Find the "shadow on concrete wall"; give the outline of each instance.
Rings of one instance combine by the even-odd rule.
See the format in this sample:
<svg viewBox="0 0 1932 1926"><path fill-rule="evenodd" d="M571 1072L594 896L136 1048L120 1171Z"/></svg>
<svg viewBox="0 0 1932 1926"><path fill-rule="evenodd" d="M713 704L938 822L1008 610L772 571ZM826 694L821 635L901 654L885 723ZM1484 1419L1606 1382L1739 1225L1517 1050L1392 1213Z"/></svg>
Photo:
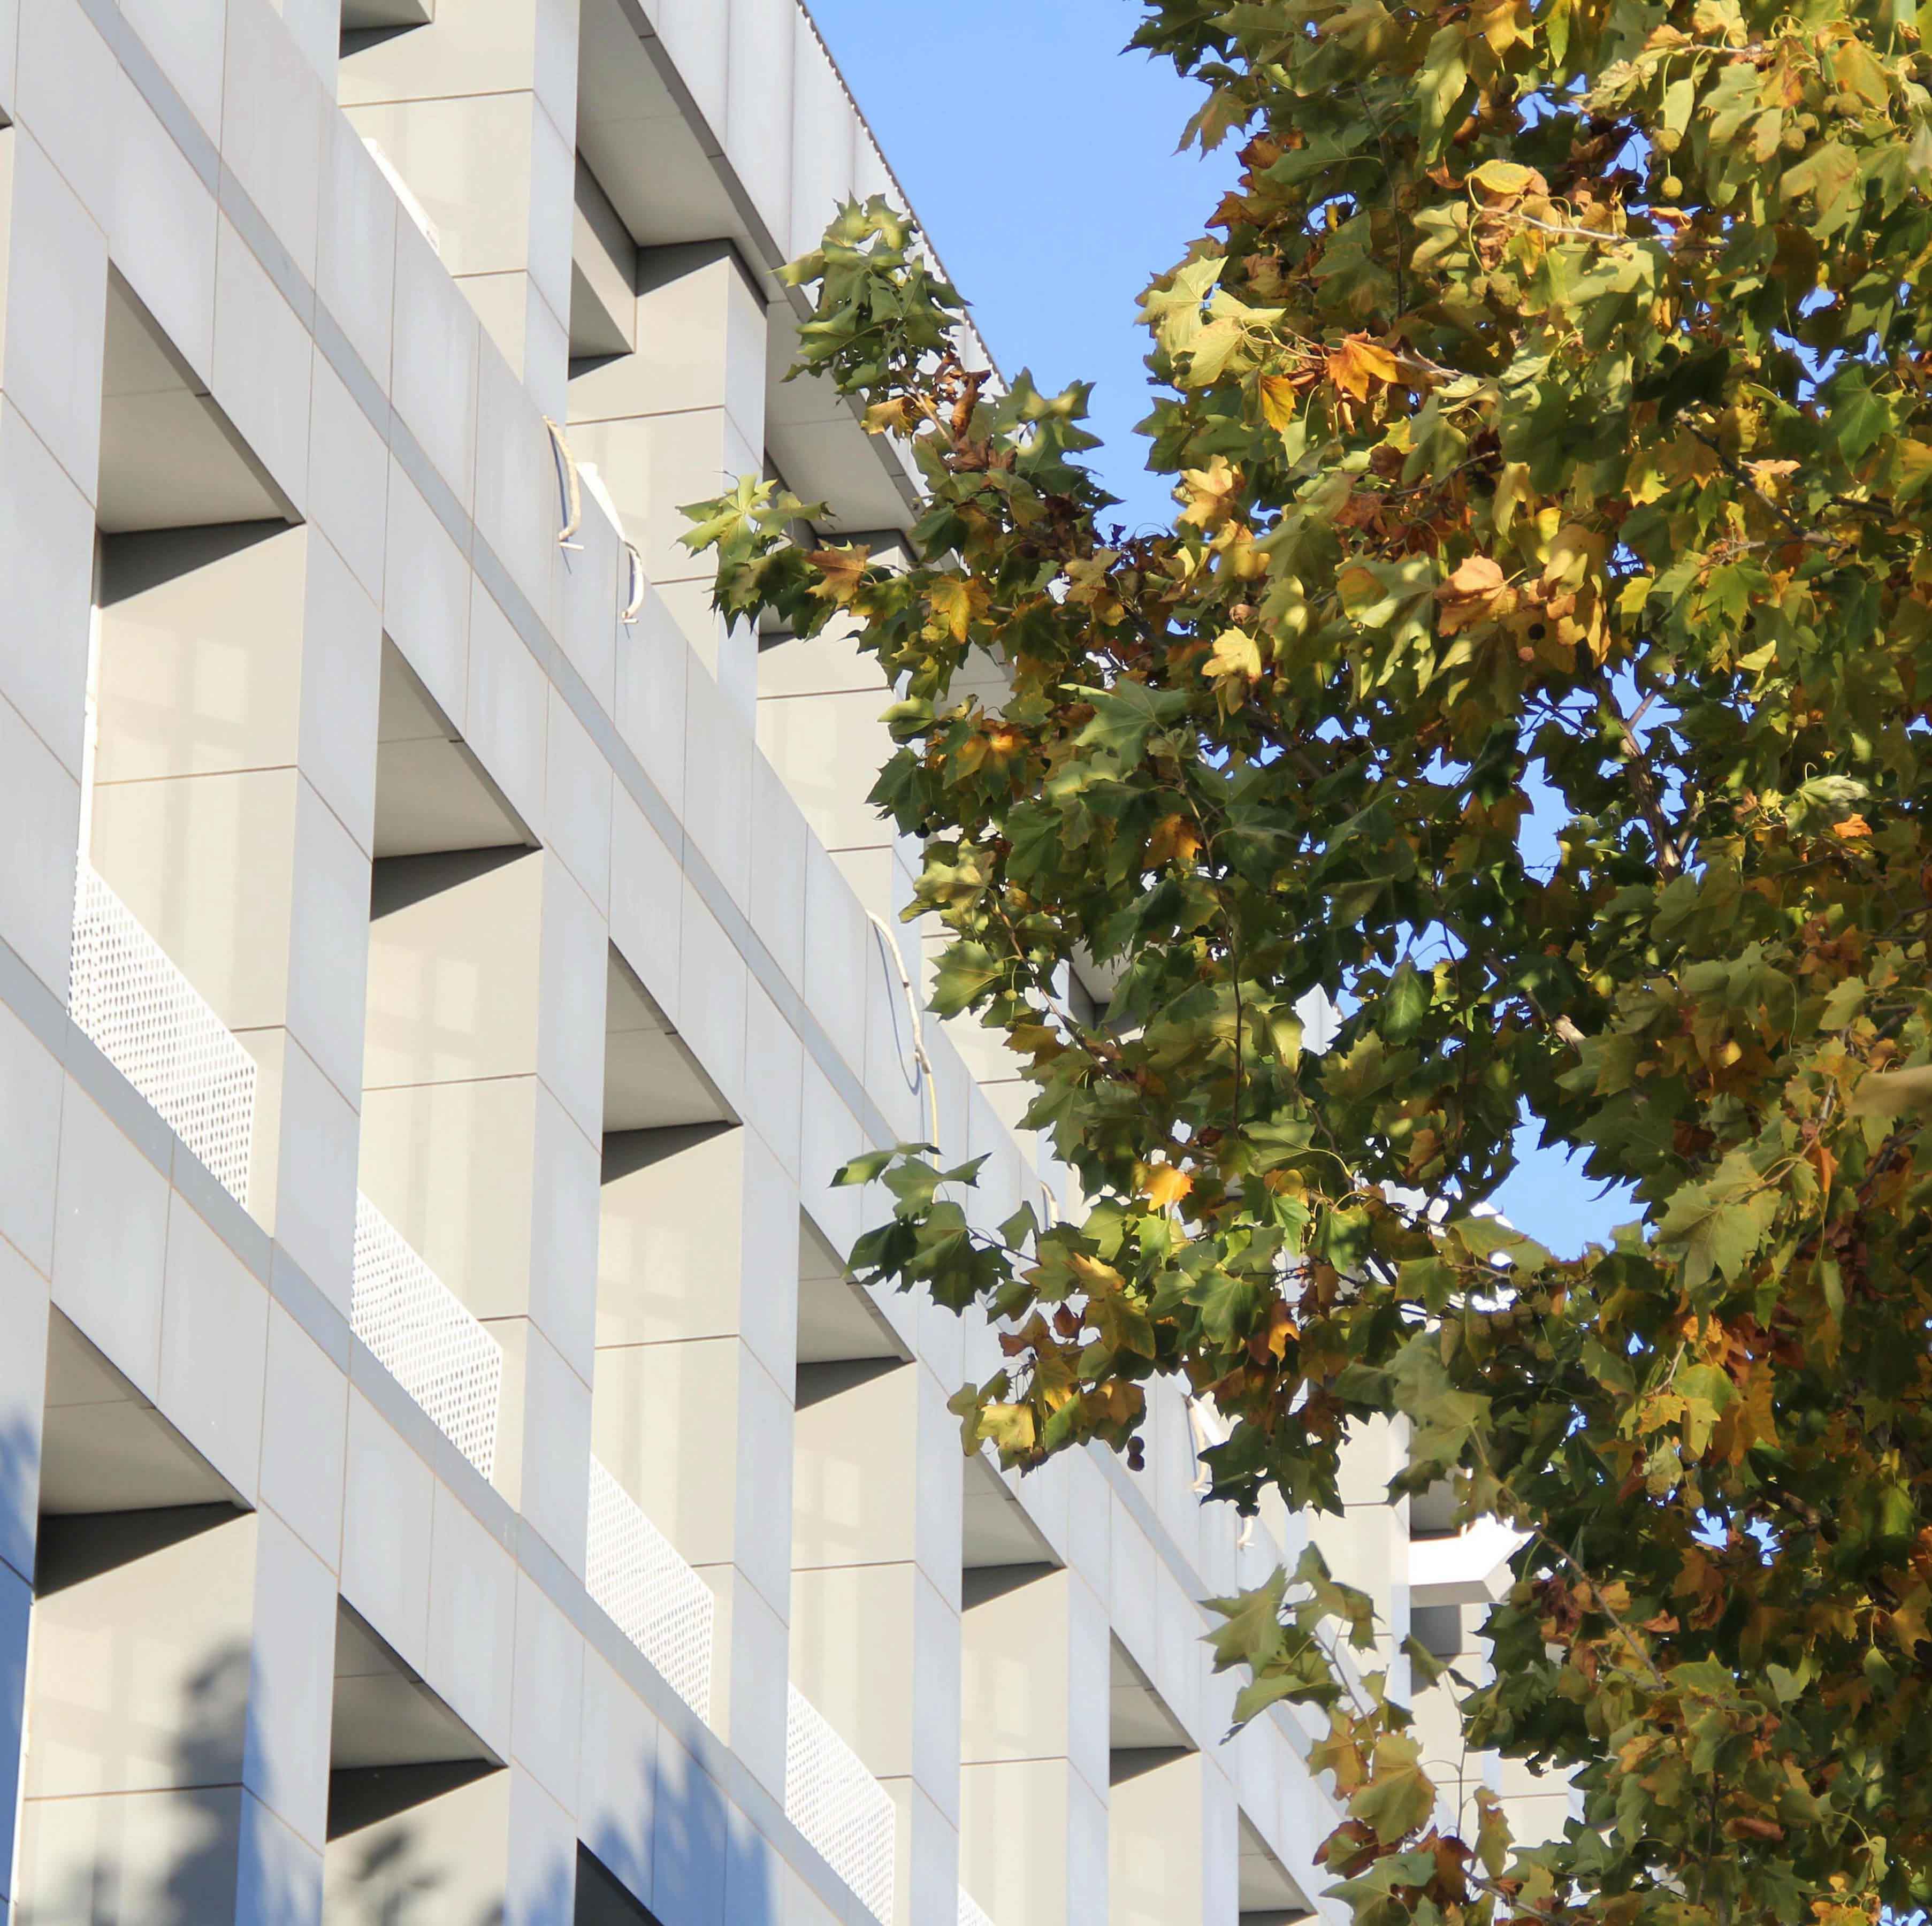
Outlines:
<svg viewBox="0 0 1932 1926"><path fill-rule="evenodd" d="M99 1799L35 1802L34 1807L89 1806L98 1826L92 1851L66 1852L50 1820L65 1817L28 1808L40 1834L35 1889L21 1894L16 1926L210 1926L230 1912L243 1917L243 1882L248 1888L246 1916L262 1926L298 1926L306 1919L303 1893L242 1846L244 1792L232 1780L236 1725L245 1714L250 1660L246 1647L226 1646L196 1671L185 1686L166 1772L173 1786L149 1793L110 1795ZM112 1828L111 1844L98 1835Z"/></svg>
<svg viewBox="0 0 1932 1926"><path fill-rule="evenodd" d="M715 1780L668 1737L656 1757L644 1761L654 1796L649 1810L620 1820L606 1816L590 1827L584 1841L586 1856L595 1856L590 1879L580 1876L575 1926L682 1926L686 1921L724 1920L728 1926L780 1926L785 1912L784 1880L779 1853L731 1805ZM634 1896L641 1892L652 1895L648 1909Z"/></svg>
<svg viewBox="0 0 1932 1926"><path fill-rule="evenodd" d="M436 1862L408 1824L388 1826L368 1842L344 1892L324 1896L320 1866L236 1780L236 1738L261 1708L250 1703L250 1652L232 1640L215 1649L184 1683L162 1775L173 1785L167 1811L145 1836L130 1826L52 1868L52 1889L21 1896L11 1926L676 1926L722 1918L730 1926L779 1926L785 1912L785 1876L778 1854L733 1808L716 1780L670 1738L641 1764L653 1795L644 1810L596 1822L574 1864L558 1858L524 1872L513 1867L508 1901L460 1917L449 1902ZM33 1506L38 1456L23 1434L0 1430L0 1520L10 1506ZM0 1639L0 1743L19 1742L26 1640ZM352 1836L336 1840L332 1858L353 1846ZM8 1605L0 1594L0 1634Z"/></svg>
<svg viewBox="0 0 1932 1926"><path fill-rule="evenodd" d="M38 1431L23 1420L14 1420L0 1427L0 1557L24 1578L31 1570L35 1538L40 1480L40 1444Z"/></svg>

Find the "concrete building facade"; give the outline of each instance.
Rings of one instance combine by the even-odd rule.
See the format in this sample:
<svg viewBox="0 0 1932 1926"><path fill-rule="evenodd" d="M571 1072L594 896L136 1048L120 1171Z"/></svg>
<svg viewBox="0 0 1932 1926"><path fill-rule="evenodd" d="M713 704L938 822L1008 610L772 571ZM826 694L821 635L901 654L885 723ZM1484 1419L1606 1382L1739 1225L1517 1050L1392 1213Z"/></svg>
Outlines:
<svg viewBox="0 0 1932 1926"><path fill-rule="evenodd" d="M1064 1184L980 1036L919 1033L920 935L898 922L915 862L863 805L884 743L875 676L849 644L756 635L718 621L676 508L760 470L833 506L826 532L889 544L912 518L912 480L835 396L784 375L798 316L776 272L850 195L896 191L886 165L796 0L0 0L0 1921L39 1926L554 1926L605 1922L1262 1926L1313 1910L1333 1804L1304 1768L1310 1730L1277 1712L1226 1744L1234 1683L1210 1676L1202 1599L1258 1580L1306 1534L1282 1514L1250 1534L1198 1499L1196 1424L1177 1396L1158 1400L1144 1473L1094 1453L1018 1481L962 1456L946 1399L998 1354L985 1323L857 1290L840 1262L878 1201L830 1183L849 1155L938 1128L947 1156L988 1156L986 1222ZM1392 1623L1408 1623L1410 1535L1370 1478L1343 1540L1375 1546ZM1428 1604L1467 1602L1466 1556Z"/></svg>

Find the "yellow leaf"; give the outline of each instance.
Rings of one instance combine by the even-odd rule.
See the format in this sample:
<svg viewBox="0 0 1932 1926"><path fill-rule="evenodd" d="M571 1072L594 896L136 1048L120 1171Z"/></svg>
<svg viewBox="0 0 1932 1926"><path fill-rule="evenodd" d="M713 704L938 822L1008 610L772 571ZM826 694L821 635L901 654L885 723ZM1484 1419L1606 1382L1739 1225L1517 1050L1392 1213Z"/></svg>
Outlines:
<svg viewBox="0 0 1932 1926"><path fill-rule="evenodd" d="M1474 169L1468 177L1470 184L1478 190L1486 200L1498 203L1511 203L1530 193L1547 194L1547 181L1537 170L1522 164L1493 159Z"/></svg>
<svg viewBox="0 0 1932 1926"><path fill-rule="evenodd" d="M863 423L867 433L874 435L892 434L906 435L912 430L913 418L910 403L903 397L872 404L866 411Z"/></svg>
<svg viewBox="0 0 1932 1926"><path fill-rule="evenodd" d="M1278 432L1286 434L1296 418L1298 396L1293 381L1283 375L1262 376L1258 382L1262 413L1266 423Z"/></svg>
<svg viewBox="0 0 1932 1926"><path fill-rule="evenodd" d="M1156 1209L1166 1210L1177 1205L1193 1188L1193 1180L1189 1174L1171 1165L1142 1166L1138 1168L1139 1189Z"/></svg>
<svg viewBox="0 0 1932 1926"><path fill-rule="evenodd" d="M1498 538L1506 536L1517 508L1528 489L1528 472L1527 464L1521 462L1504 462L1498 469L1492 501L1492 517Z"/></svg>
<svg viewBox="0 0 1932 1926"><path fill-rule="evenodd" d="M1398 364L1389 350L1364 334L1350 334L1327 354L1327 373L1332 385L1360 401L1367 400L1372 380L1394 381L1398 374Z"/></svg>
<svg viewBox="0 0 1932 1926"><path fill-rule="evenodd" d="M1033 1450L1036 1437L1034 1412L1026 1406L994 1403L986 1407L978 1419L977 1436L994 1444L1004 1462L1010 1464Z"/></svg>
<svg viewBox="0 0 1932 1926"><path fill-rule="evenodd" d="M1213 528L1229 518L1240 488L1240 477L1223 455L1216 454L1208 468L1184 470L1177 493L1186 503L1179 520L1205 530Z"/></svg>
<svg viewBox="0 0 1932 1926"><path fill-rule="evenodd" d="M1240 628L1229 628L1217 637L1208 661L1204 664L1203 674L1216 680L1238 675L1251 682L1258 681L1264 670L1259 646L1255 638Z"/></svg>
<svg viewBox="0 0 1932 1926"><path fill-rule="evenodd" d="M1164 864L1171 861L1191 862L1202 845L1198 827L1186 817L1177 814L1164 818L1156 826L1148 839L1145 860L1150 866Z"/></svg>
<svg viewBox="0 0 1932 1926"><path fill-rule="evenodd" d="M1932 471L1932 444L1907 437L1897 442L1895 450L1902 482L1909 487L1922 484Z"/></svg>
<svg viewBox="0 0 1932 1926"><path fill-rule="evenodd" d="M1222 559L1224 573L1238 580L1258 580L1268 574L1268 556L1255 545L1252 532L1244 523L1231 523L1216 537L1212 546Z"/></svg>
<svg viewBox="0 0 1932 1926"><path fill-rule="evenodd" d="M1579 524L1568 524L1562 526L1550 546L1540 580L1546 586L1577 588L1596 564L1603 548L1602 538Z"/></svg>
<svg viewBox="0 0 1932 1926"><path fill-rule="evenodd" d="M1114 1267L1085 1254L1075 1251L1069 1258L1070 1267L1089 1293L1117 1292L1124 1288L1124 1279Z"/></svg>
<svg viewBox="0 0 1932 1926"><path fill-rule="evenodd" d="M1381 578L1364 563L1348 563L1337 573L1336 581L1337 592L1345 610L1352 615L1360 609L1373 605L1382 600L1387 592Z"/></svg>
<svg viewBox="0 0 1932 1926"><path fill-rule="evenodd" d="M1441 610L1438 626L1442 634L1451 636L1462 629L1508 611L1514 604L1515 597L1509 590L1502 569L1492 557L1479 554L1468 556L1435 591Z"/></svg>
<svg viewBox="0 0 1932 1926"><path fill-rule="evenodd" d="M1840 41L1833 56L1833 72L1841 91L1857 98L1868 107L1882 108L1887 104L1891 91L1886 68L1873 52L1858 38L1849 37Z"/></svg>
<svg viewBox="0 0 1932 1926"><path fill-rule="evenodd" d="M1854 814L1841 820L1832 825L1833 834L1847 842L1870 837L1870 826L1862 814Z"/></svg>
<svg viewBox="0 0 1932 1926"><path fill-rule="evenodd" d="M1263 1341L1267 1353L1277 1361L1285 1357L1289 1343L1299 1336L1299 1331L1286 1304L1277 1299L1269 1308L1268 1328Z"/></svg>
<svg viewBox="0 0 1932 1926"><path fill-rule="evenodd" d="M963 644L966 639L973 611L973 597L967 583L961 578L948 576L938 578L928 590L927 598L932 618L927 631L932 635L950 634L955 642Z"/></svg>
<svg viewBox="0 0 1932 1926"><path fill-rule="evenodd" d="M1916 1652L1917 1646L1932 1635L1928 1630L1926 1616L1928 1605L1932 1605L1932 1595L1923 1584L1914 1588L1890 1616L1890 1627L1901 1649L1909 1656Z"/></svg>
<svg viewBox="0 0 1932 1926"><path fill-rule="evenodd" d="M1530 9L1523 0L1479 0L1471 12L1471 22L1488 43L1493 53L1505 55L1514 45L1530 44Z"/></svg>
<svg viewBox="0 0 1932 1926"><path fill-rule="evenodd" d="M1362 1745L1351 1731L1331 1717L1330 1732L1326 1737L1318 1740L1310 1747L1306 1761L1309 1772L1315 1776L1324 1771L1334 1773L1336 1790L1345 1798L1363 1786L1367 1774L1367 1760Z"/></svg>

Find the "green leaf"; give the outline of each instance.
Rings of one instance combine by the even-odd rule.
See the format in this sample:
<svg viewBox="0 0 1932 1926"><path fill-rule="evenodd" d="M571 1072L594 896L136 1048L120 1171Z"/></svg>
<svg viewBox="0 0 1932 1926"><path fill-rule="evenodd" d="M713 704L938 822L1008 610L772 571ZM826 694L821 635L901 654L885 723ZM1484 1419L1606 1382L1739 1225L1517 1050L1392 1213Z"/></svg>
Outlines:
<svg viewBox="0 0 1932 1926"><path fill-rule="evenodd" d="M1374 1754L1370 1781L1349 1799L1350 1814L1370 1828L1379 1843L1386 1846L1409 1836L1427 1825L1435 1810L1436 1788L1421 1768L1420 1743L1404 1734L1390 1734L1379 1741Z"/></svg>
<svg viewBox="0 0 1932 1926"><path fill-rule="evenodd" d="M1282 1609L1288 1580L1286 1570L1279 1567L1262 1585L1231 1597L1210 1598L1204 1601L1206 1609L1220 1616L1223 1622L1205 1636L1214 1653L1214 1670L1217 1673L1240 1666L1259 1670L1284 1650L1286 1635Z"/></svg>
<svg viewBox="0 0 1932 1926"><path fill-rule="evenodd" d="M1699 1291L1715 1275L1734 1283L1743 1276L1760 1247L1777 1213L1777 1191L1764 1184L1744 1154L1733 1152L1712 1180L1682 1185L1672 1196L1657 1232L1660 1245L1681 1252L1687 1288Z"/></svg>
<svg viewBox="0 0 1932 1926"><path fill-rule="evenodd" d="M1412 962L1405 958L1396 971L1382 999L1384 1011L1381 1025L1384 1034L1394 1042L1406 1042L1420 1030L1429 1011L1432 986L1424 980Z"/></svg>
<svg viewBox="0 0 1932 1926"><path fill-rule="evenodd" d="M968 942L953 944L943 954L934 980L930 1003L934 1013L943 1018L956 1016L973 1006L1004 980L1006 972L996 953L984 944Z"/></svg>
<svg viewBox="0 0 1932 1926"><path fill-rule="evenodd" d="M1178 718L1188 708L1188 693L1180 690L1154 690L1138 682L1124 680L1109 690L1082 688L1076 692L1091 704L1095 714L1077 739L1078 747L1106 752L1125 764L1136 762L1144 755L1148 737L1154 730Z"/></svg>

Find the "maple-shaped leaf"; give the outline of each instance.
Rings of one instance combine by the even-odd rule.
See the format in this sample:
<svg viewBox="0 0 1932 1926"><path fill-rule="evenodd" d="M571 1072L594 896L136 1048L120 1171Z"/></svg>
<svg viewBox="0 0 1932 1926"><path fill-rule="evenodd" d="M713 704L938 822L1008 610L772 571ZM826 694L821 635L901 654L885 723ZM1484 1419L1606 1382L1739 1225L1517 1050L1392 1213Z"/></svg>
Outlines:
<svg viewBox="0 0 1932 1926"><path fill-rule="evenodd" d="M1496 158L1473 169L1468 177L1471 184L1491 202L1505 204L1518 201L1528 194L1548 195L1548 183L1540 170L1531 166Z"/></svg>
<svg viewBox="0 0 1932 1926"><path fill-rule="evenodd" d="M1378 1840L1385 1847L1410 1836L1427 1825L1435 1810L1436 1788L1420 1767L1420 1743L1407 1733L1388 1733L1377 1742L1366 1780L1348 1800L1349 1813L1372 1830Z"/></svg>
<svg viewBox="0 0 1932 1926"><path fill-rule="evenodd" d="M1082 747L1107 751L1126 763L1139 759L1150 734L1184 713L1189 698L1180 690L1155 690L1138 681L1124 680L1109 690L1081 689L1095 712L1078 738Z"/></svg>
<svg viewBox="0 0 1932 1926"><path fill-rule="evenodd" d="M1121 526L1089 454L1086 389L998 382L910 215L853 201L784 279L802 298L796 366L911 454L922 490L902 564L855 571L760 474L695 510L721 611L808 640L835 617L877 668L892 750L884 770L835 772L916 854L939 1014L976 1016L975 1073L1006 1067L1057 1203L994 1155L977 1186L916 1145L868 1159L855 1274L993 1321L1007 1369L960 1394L962 1441L1022 1466L1098 1444L1144 1464L1148 1412L1171 1388L1209 1394L1232 1424L1206 1498L1345 1517L1259 1600L1228 1600L1238 1722L1285 1702L1336 1711L1325 1764L1356 1805L1320 1853L1356 1926L1570 1918L1612 1926L1859 1926L1923 1910L1932 1796L1922 1738L1932 1424L1924 1244L1932 1192L1932 410L1923 316L1932 138L1920 38L1908 17L1830 0L1790 19L1715 0L1658 13L1490 0L1413 16L1381 0L1148 0L1135 39L1202 89L1202 131L1249 130L1204 232L1149 287L1148 460L1174 512ZM1390 1490L1461 1544L1414 1544L1394 1568L1482 1562L1484 1676L1466 1686L1375 1628L1395 1618L1371 1514ZM1422 1763L1485 1754L1576 1818L1517 1851L1494 1802L1436 1808ZM1080 268L1048 250L1034 292L1052 304ZM1523 1199L1549 1249L1490 1213Z"/></svg>
<svg viewBox="0 0 1932 1926"><path fill-rule="evenodd" d="M1138 1189L1156 1210L1166 1210L1178 1204L1193 1189L1193 1178L1188 1172L1174 1166L1163 1163L1142 1166L1138 1175Z"/></svg>
<svg viewBox="0 0 1932 1926"><path fill-rule="evenodd" d="M1218 1673L1239 1666L1262 1670L1284 1650L1286 1632L1281 1612L1288 1580L1286 1569L1277 1569L1262 1586L1233 1597L1211 1598L1204 1601L1207 1609L1219 1615L1223 1622L1207 1636L1214 1652L1214 1669Z"/></svg>
<svg viewBox="0 0 1932 1926"><path fill-rule="evenodd" d="M1202 673L1216 679L1238 677L1250 682L1259 680L1264 670L1259 646L1255 638L1240 628L1228 628L1216 637L1212 650Z"/></svg>
<svg viewBox="0 0 1932 1926"><path fill-rule="evenodd" d="M1761 1246L1778 1208L1778 1192L1762 1179L1744 1152L1732 1152L1711 1180L1682 1184L1676 1190L1657 1231L1660 1244L1682 1251L1686 1287L1696 1292L1714 1275L1734 1282L1742 1276Z"/></svg>
<svg viewBox="0 0 1932 1926"><path fill-rule="evenodd" d="M819 572L820 580L818 592L841 607L849 607L858 592L870 560L869 551L862 543L830 547L811 552L806 559Z"/></svg>
<svg viewBox="0 0 1932 1926"><path fill-rule="evenodd" d="M1285 434L1295 422L1298 407L1298 394L1295 384L1287 376L1269 375L1260 377L1257 386L1263 420L1277 431Z"/></svg>
<svg viewBox="0 0 1932 1926"><path fill-rule="evenodd" d="M1479 1814L1476 1856L1491 1880L1501 1879L1508 1864L1512 1836L1502 1799L1490 1787L1484 1786L1478 1788L1474 1795Z"/></svg>
<svg viewBox="0 0 1932 1926"><path fill-rule="evenodd" d="M1397 380L1400 368L1394 355L1384 345L1358 334L1348 335L1328 352L1326 365L1328 380L1337 388L1359 400L1366 400L1375 382L1390 382Z"/></svg>
<svg viewBox="0 0 1932 1926"><path fill-rule="evenodd" d="M1186 816L1177 814L1162 818L1149 836L1145 859L1150 866L1177 861L1184 863L1191 862L1202 845L1198 826Z"/></svg>
<svg viewBox="0 0 1932 1926"><path fill-rule="evenodd" d="M957 946L941 959L932 992L932 1006L936 1013L946 1017L967 1010L1004 976L1004 968L995 952L985 946Z"/></svg>
<svg viewBox="0 0 1932 1926"><path fill-rule="evenodd" d="M1240 489L1240 476L1223 456L1217 454L1205 468L1187 470L1183 472L1179 490L1184 503L1180 519L1184 523L1205 529L1216 527L1231 512Z"/></svg>
<svg viewBox="0 0 1932 1926"><path fill-rule="evenodd" d="M1332 1773L1335 1789L1346 1799L1364 1784L1368 1773L1368 1756L1353 1719L1331 1715L1328 1731L1310 1744L1306 1763L1311 1775Z"/></svg>
<svg viewBox="0 0 1932 1926"><path fill-rule="evenodd" d="M1500 564L1491 556L1478 554L1467 556L1435 591L1439 610L1438 621L1441 632L1448 636L1485 620L1510 612L1516 602Z"/></svg>

